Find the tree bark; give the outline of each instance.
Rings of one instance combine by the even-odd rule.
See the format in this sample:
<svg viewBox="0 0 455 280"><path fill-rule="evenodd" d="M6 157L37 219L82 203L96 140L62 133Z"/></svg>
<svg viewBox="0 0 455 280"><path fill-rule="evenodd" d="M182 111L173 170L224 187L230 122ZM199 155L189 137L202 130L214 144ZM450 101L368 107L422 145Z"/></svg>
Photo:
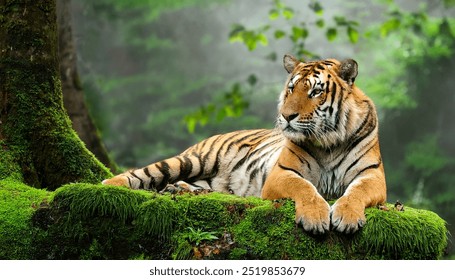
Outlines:
<svg viewBox="0 0 455 280"><path fill-rule="evenodd" d="M71 127L71 123L63 107L61 84L59 74L57 27L56 20L56 5L55 0L26 0L22 1L0 0L0 128L2 149L6 149L12 153L16 161L20 166L25 183L33 186L45 188L52 190L64 184L74 182L99 182L111 173L85 147Z"/></svg>
<svg viewBox="0 0 455 280"><path fill-rule="evenodd" d="M71 0L57 0L57 22L59 37L60 79L61 77L64 106L72 122L72 126L86 146L103 164L115 172L115 165L109 156L96 127L90 115L85 101L83 89L79 77L77 66L77 56L72 33L72 28L70 8Z"/></svg>

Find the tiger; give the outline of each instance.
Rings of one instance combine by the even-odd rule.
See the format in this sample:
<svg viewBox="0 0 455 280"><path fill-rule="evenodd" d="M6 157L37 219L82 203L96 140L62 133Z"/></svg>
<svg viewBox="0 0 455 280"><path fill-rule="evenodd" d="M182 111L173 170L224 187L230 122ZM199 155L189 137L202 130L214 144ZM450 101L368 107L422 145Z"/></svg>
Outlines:
<svg viewBox="0 0 455 280"><path fill-rule="evenodd" d="M242 196L257 196L267 200L292 199L295 203L295 223L311 234L324 234L332 230L347 234L355 233L366 224L365 208L383 204L386 199L386 188L384 168L380 152L378 133L378 119L374 103L354 83L358 73L358 63L352 59L341 60L331 59L304 62L287 53L282 60L288 76L278 100L278 110L275 128L235 131L210 137L190 147L178 155L140 168L128 171L103 181L102 184L157 191L163 190L167 185L182 182L199 188Z"/></svg>

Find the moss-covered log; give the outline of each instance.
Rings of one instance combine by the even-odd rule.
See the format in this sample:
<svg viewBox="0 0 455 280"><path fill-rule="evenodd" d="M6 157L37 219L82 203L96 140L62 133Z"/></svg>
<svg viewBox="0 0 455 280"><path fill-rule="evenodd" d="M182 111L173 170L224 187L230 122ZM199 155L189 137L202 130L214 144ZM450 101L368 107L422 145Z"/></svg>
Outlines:
<svg viewBox="0 0 455 280"><path fill-rule="evenodd" d="M54 189L65 183L80 181L89 182L98 182L109 175L109 171L88 151L72 129L71 124L63 106L59 72L56 17L54 0L33 1L35 0L17 1L1 0L0 5L0 148L0 153L8 153L12 162L7 164L17 164L20 168L21 177L29 185ZM4 178L12 174L3 174Z"/></svg>
<svg viewBox="0 0 455 280"><path fill-rule="evenodd" d="M332 232L324 236L311 236L294 225L294 203L286 200L277 202L265 201L258 198L243 198L218 193L194 195L189 194L174 196L83 183L66 185L53 192L36 189L30 186L44 187L51 190L69 182L99 182L111 174L85 148L72 129L63 107L57 60L57 36L55 16L55 1L49 0L38 1L28 0L22 1L0 0L0 259L189 259L193 258L224 259L436 259L441 257L447 244L447 232L444 221L433 212L408 208L404 212L366 209L367 223L361 231L349 236Z"/></svg>
<svg viewBox="0 0 455 280"><path fill-rule="evenodd" d="M367 223L361 231L353 235L346 235L333 232L323 236L311 236L294 224L294 206L292 201L285 200L276 202L266 201L254 197L246 198L217 193L204 194L162 195L141 191L134 191L123 188L85 184L72 184L61 187L54 192L38 192L13 180L2 180L0 184L0 195L3 199L0 205L0 221L7 221L0 225L0 259L22 258L33 259L436 259L441 258L447 243L447 230L444 221L433 212L406 207L403 213L392 208L388 211L372 208L366 210Z"/></svg>

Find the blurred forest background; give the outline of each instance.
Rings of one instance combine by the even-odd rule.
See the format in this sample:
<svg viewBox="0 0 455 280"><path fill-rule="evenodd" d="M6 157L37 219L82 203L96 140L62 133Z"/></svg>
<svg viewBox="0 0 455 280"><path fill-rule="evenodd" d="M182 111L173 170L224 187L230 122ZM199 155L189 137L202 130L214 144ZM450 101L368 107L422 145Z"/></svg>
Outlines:
<svg viewBox="0 0 455 280"><path fill-rule="evenodd" d="M455 217L455 9L455 0L394 1L390 0L365 1L355 0L306 1L285 0L244 1L240 0L121 0L75 1L61 0L70 5L72 40L75 44L80 82L88 108L111 159L122 168L139 167L173 155L200 140L214 134L249 128L272 128L274 124L277 98L287 76L282 65L282 56L288 52L304 59L327 58L354 58L359 64L358 86L375 101L379 111L381 147L386 170L389 202L401 201L406 205L433 210L446 220L450 231L454 233ZM449 254L455 254L452 244Z"/></svg>

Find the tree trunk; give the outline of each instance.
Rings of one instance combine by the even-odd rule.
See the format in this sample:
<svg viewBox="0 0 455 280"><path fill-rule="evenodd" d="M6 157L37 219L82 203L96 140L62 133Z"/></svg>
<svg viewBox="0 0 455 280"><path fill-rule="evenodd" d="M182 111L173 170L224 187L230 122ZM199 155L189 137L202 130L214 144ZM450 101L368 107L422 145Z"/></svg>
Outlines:
<svg viewBox="0 0 455 280"><path fill-rule="evenodd" d="M98 182L111 174L85 147L71 127L70 121L63 107L62 93L59 74L57 30L56 17L56 5L55 0L26 0L22 1L0 0L0 133L1 148L12 153L15 160L20 166L24 180L27 184L52 190L66 183L75 182Z"/></svg>
<svg viewBox="0 0 455 280"><path fill-rule="evenodd" d="M62 84L63 98L64 106L72 122L72 126L86 146L99 160L115 173L115 165L111 160L103 143L96 127L90 115L85 102L83 90L79 79L79 75L77 69L77 57L72 33L72 29L70 7L71 0L57 0L57 21L59 36L60 75Z"/></svg>

